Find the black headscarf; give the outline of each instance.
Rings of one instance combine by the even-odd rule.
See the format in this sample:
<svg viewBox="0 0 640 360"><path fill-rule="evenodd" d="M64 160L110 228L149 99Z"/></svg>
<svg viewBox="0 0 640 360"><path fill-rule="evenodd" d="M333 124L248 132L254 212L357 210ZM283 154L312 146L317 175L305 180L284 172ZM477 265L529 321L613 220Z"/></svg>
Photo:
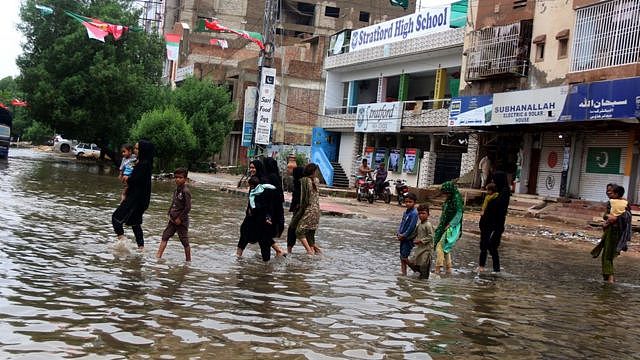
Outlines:
<svg viewBox="0 0 640 360"><path fill-rule="evenodd" d="M498 227L504 227L511 194L509 185L507 181L507 174L502 171L496 171L493 175L493 181L496 186L496 190L498 193L498 197L492 201L489 202L485 211L485 216L487 219L489 224Z"/></svg>
<svg viewBox="0 0 640 360"><path fill-rule="evenodd" d="M255 160L250 161L252 162L250 163L254 165L256 171L255 175L259 178L261 183L268 183L263 163L259 160L257 159Z"/></svg>
<svg viewBox="0 0 640 360"><path fill-rule="evenodd" d="M297 166L293 169L292 173L293 179L293 186L292 197L289 212L295 212L300 204L301 189L301 185L300 181L303 176L304 167Z"/></svg>

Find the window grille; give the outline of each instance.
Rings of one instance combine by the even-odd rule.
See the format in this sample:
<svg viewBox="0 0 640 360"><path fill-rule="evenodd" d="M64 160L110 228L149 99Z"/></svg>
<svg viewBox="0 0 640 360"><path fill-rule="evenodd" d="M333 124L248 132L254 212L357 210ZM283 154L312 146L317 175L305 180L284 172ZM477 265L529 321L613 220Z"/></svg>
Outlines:
<svg viewBox="0 0 640 360"><path fill-rule="evenodd" d="M470 33L471 39L469 48L466 52L467 56L466 63L466 80L478 80L495 76L526 76L528 72L532 27L532 21L527 20L513 24L488 28Z"/></svg>
<svg viewBox="0 0 640 360"><path fill-rule="evenodd" d="M614 0L576 10L575 38L572 47L571 72L575 72L640 62L640 12L640 0Z"/></svg>

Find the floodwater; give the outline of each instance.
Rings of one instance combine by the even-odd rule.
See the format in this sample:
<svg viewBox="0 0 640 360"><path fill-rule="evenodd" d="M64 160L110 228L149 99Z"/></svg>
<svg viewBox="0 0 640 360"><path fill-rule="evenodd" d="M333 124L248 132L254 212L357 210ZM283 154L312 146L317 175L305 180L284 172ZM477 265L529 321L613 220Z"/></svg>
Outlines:
<svg viewBox="0 0 640 360"><path fill-rule="evenodd" d="M63 358L113 359L137 358L188 359L247 359L268 358L291 359L523 359L640 358L640 264L629 256L618 258L619 283L613 286L601 284L598 262L582 251L545 240L506 241L503 246L503 275L475 277L477 238L466 234L453 253L457 270L453 276L426 280L399 276L398 245L392 237L398 218L381 223L369 220L323 217L317 237L326 255L308 258L299 246L293 256L263 264L251 244L243 260L233 256L245 200L194 186L191 237L194 262L185 265L180 242L173 238L162 261L154 259L173 184L157 182L143 228L147 237L146 254L116 257L110 247L114 240L110 222L121 188L115 177L104 173L100 167L29 150L12 150L10 161L0 164L0 358L50 359Z"/></svg>

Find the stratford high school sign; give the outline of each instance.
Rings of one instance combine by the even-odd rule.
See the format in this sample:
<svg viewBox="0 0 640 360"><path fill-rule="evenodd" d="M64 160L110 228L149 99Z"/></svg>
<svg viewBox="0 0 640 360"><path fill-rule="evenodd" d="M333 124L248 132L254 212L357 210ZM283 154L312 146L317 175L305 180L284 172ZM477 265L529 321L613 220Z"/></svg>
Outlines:
<svg viewBox="0 0 640 360"><path fill-rule="evenodd" d="M441 6L427 9L420 12L409 15L360 29L354 30L351 32L350 52L374 47L408 39L415 38L449 29L450 21L450 6Z"/></svg>

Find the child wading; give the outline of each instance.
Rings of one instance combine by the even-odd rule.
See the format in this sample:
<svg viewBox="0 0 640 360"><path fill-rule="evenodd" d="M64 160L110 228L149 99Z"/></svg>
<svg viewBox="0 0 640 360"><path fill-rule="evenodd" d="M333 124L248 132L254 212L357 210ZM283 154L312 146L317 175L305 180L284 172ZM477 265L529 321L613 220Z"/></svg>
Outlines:
<svg viewBox="0 0 640 360"><path fill-rule="evenodd" d="M414 245L413 241L413 237L415 234L416 225L418 221L418 213L415 207L415 205L417 198L414 193L408 193L404 201L406 209L396 235L397 239L400 243L401 275L407 275L408 258Z"/></svg>
<svg viewBox="0 0 640 360"><path fill-rule="evenodd" d="M419 272L422 278L429 278L432 257L432 253L434 248L434 240L433 242L434 229L432 225L428 220L429 216L429 209L428 205L419 205L417 209L418 215L420 221L415 228L415 234L413 242L415 246L411 251L408 259L409 265L414 271Z"/></svg>
<svg viewBox="0 0 640 360"><path fill-rule="evenodd" d="M169 240L177 231L180 241L184 247L185 257L185 261L191 261L191 255L188 235L189 217L189 213L191 209L191 194L186 184L188 173L186 169L179 168L174 171L174 177L177 188L174 192L172 202L168 212L169 220L167 225L162 235L161 242L156 257L161 258Z"/></svg>

